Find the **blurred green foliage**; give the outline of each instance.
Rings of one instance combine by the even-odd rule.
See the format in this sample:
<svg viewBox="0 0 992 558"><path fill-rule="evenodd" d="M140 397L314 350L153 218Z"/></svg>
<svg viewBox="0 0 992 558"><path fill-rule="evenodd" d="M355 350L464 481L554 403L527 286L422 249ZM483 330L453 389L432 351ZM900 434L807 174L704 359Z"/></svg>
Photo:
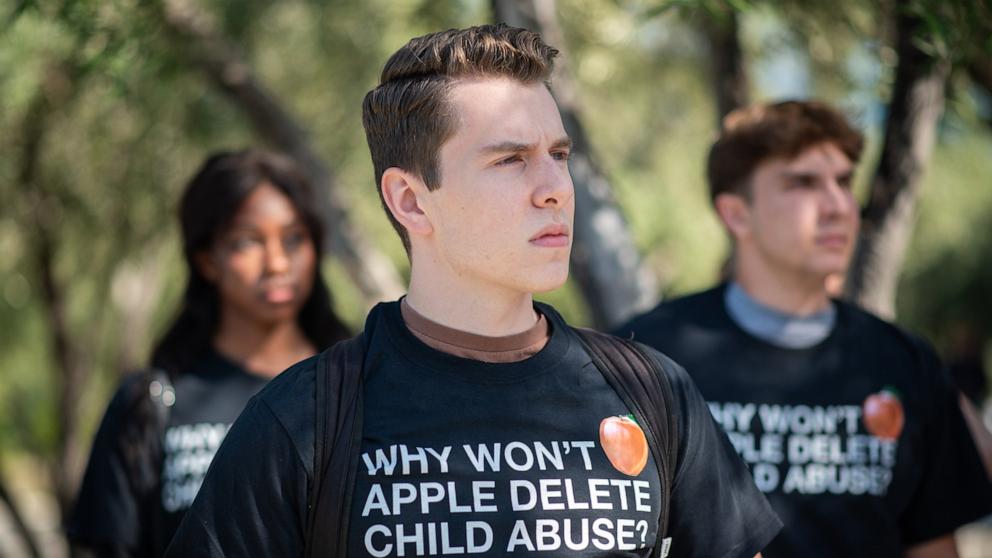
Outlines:
<svg viewBox="0 0 992 558"><path fill-rule="evenodd" d="M171 317L184 282L173 208L184 183L209 151L259 143L241 113L179 54L180 46L162 28L158 3L135 0L38 2L0 2L0 267L0 452L10 449L50 455L54 445L55 368L35 256L34 187L18 183L26 122L53 65L68 64L76 69L63 102L45 115L36 185L48 193L46 214L56 234L56 275L68 301L70 331L80 342L95 373L84 394L85 421L92 430L123 367L141 365L152 341ZM612 180L642 252L661 279L667 297L712 285L727 249L726 239L710 209L702 169L716 121L712 90L705 72L707 49L691 23L693 2L560 0L559 13L566 36L565 49L582 90L582 116L603 167ZM240 49L267 86L307 128L316 150L335 172L356 223L405 271L407 258L379 206L360 118L361 99L375 81L386 57L410 37L438 29L487 22L490 4L479 0L260 1L190 0ZM992 335L992 131L988 126L990 95L957 75L937 148L924 184L918 222L899 295L900 320L940 342L949 323L968 318ZM798 2L734 2L744 8L742 39L749 67L756 68L784 51L796 53L809 70L811 94L847 107L876 140L893 61L875 5L847 0L800 10ZM355 328L361 327L366 308L336 261L325 262L339 313ZM577 290L571 285L545 296L576 324L588 323L588 314ZM934 26L968 16L940 8ZM958 53L962 41L949 34L940 48ZM752 96L759 101L778 94L755 84ZM860 176L863 185L874 158L869 157Z"/></svg>

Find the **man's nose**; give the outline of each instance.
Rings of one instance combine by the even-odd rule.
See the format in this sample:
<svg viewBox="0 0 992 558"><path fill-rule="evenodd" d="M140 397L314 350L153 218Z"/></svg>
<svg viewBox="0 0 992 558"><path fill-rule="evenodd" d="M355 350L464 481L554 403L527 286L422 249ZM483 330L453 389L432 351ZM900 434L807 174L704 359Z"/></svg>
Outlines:
<svg viewBox="0 0 992 558"><path fill-rule="evenodd" d="M824 204L827 213L834 216L848 216L853 213L855 204L853 194L851 190L834 179L828 179L824 194Z"/></svg>
<svg viewBox="0 0 992 558"><path fill-rule="evenodd" d="M533 202L536 207L551 207L560 208L566 206L572 199L574 195L574 189L567 163L555 159L549 155L540 161L536 170L538 185L535 189Z"/></svg>

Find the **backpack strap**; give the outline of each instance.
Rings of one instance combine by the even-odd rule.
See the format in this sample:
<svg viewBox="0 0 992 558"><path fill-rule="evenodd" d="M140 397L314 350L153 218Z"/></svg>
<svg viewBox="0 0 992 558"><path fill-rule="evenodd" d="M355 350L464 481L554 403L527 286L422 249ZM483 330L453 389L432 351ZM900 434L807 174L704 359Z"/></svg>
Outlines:
<svg viewBox="0 0 992 558"><path fill-rule="evenodd" d="M672 414L673 396L668 376L660 363L634 342L587 329L573 328L595 365L629 408L644 431L659 471L662 500L659 529L659 540L654 551L653 556L667 556L667 532L670 510L672 488L674 481L679 440L676 421Z"/></svg>
<svg viewBox="0 0 992 558"><path fill-rule="evenodd" d="M315 449L314 476L309 495L304 554L307 558L344 556L349 516L349 507L360 451L362 424L362 374L366 350L364 336L360 334L353 338L339 342L318 356L315 375Z"/></svg>

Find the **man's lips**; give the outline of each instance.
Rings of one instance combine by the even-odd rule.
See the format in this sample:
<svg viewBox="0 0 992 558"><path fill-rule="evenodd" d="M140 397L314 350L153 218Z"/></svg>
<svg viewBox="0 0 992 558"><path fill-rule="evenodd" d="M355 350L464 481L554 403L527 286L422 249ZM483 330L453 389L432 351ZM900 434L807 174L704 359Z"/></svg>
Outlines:
<svg viewBox="0 0 992 558"><path fill-rule="evenodd" d="M566 247L569 243L569 233L568 228L564 225L555 224L545 227L529 240L530 242L538 246L547 247Z"/></svg>
<svg viewBox="0 0 992 558"><path fill-rule="evenodd" d="M846 248L850 242L850 237L845 234L825 234L817 237L816 241L818 245L830 248Z"/></svg>

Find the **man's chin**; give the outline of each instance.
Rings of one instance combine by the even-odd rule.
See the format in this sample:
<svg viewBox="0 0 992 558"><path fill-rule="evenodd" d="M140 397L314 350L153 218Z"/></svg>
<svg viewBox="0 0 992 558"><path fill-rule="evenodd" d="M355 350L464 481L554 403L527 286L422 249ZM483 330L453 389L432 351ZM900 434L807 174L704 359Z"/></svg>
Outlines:
<svg viewBox="0 0 992 558"><path fill-rule="evenodd" d="M530 292L534 294L542 294L556 290L564 286L568 278L567 266L563 273L554 274L553 276L541 278L534 281Z"/></svg>

